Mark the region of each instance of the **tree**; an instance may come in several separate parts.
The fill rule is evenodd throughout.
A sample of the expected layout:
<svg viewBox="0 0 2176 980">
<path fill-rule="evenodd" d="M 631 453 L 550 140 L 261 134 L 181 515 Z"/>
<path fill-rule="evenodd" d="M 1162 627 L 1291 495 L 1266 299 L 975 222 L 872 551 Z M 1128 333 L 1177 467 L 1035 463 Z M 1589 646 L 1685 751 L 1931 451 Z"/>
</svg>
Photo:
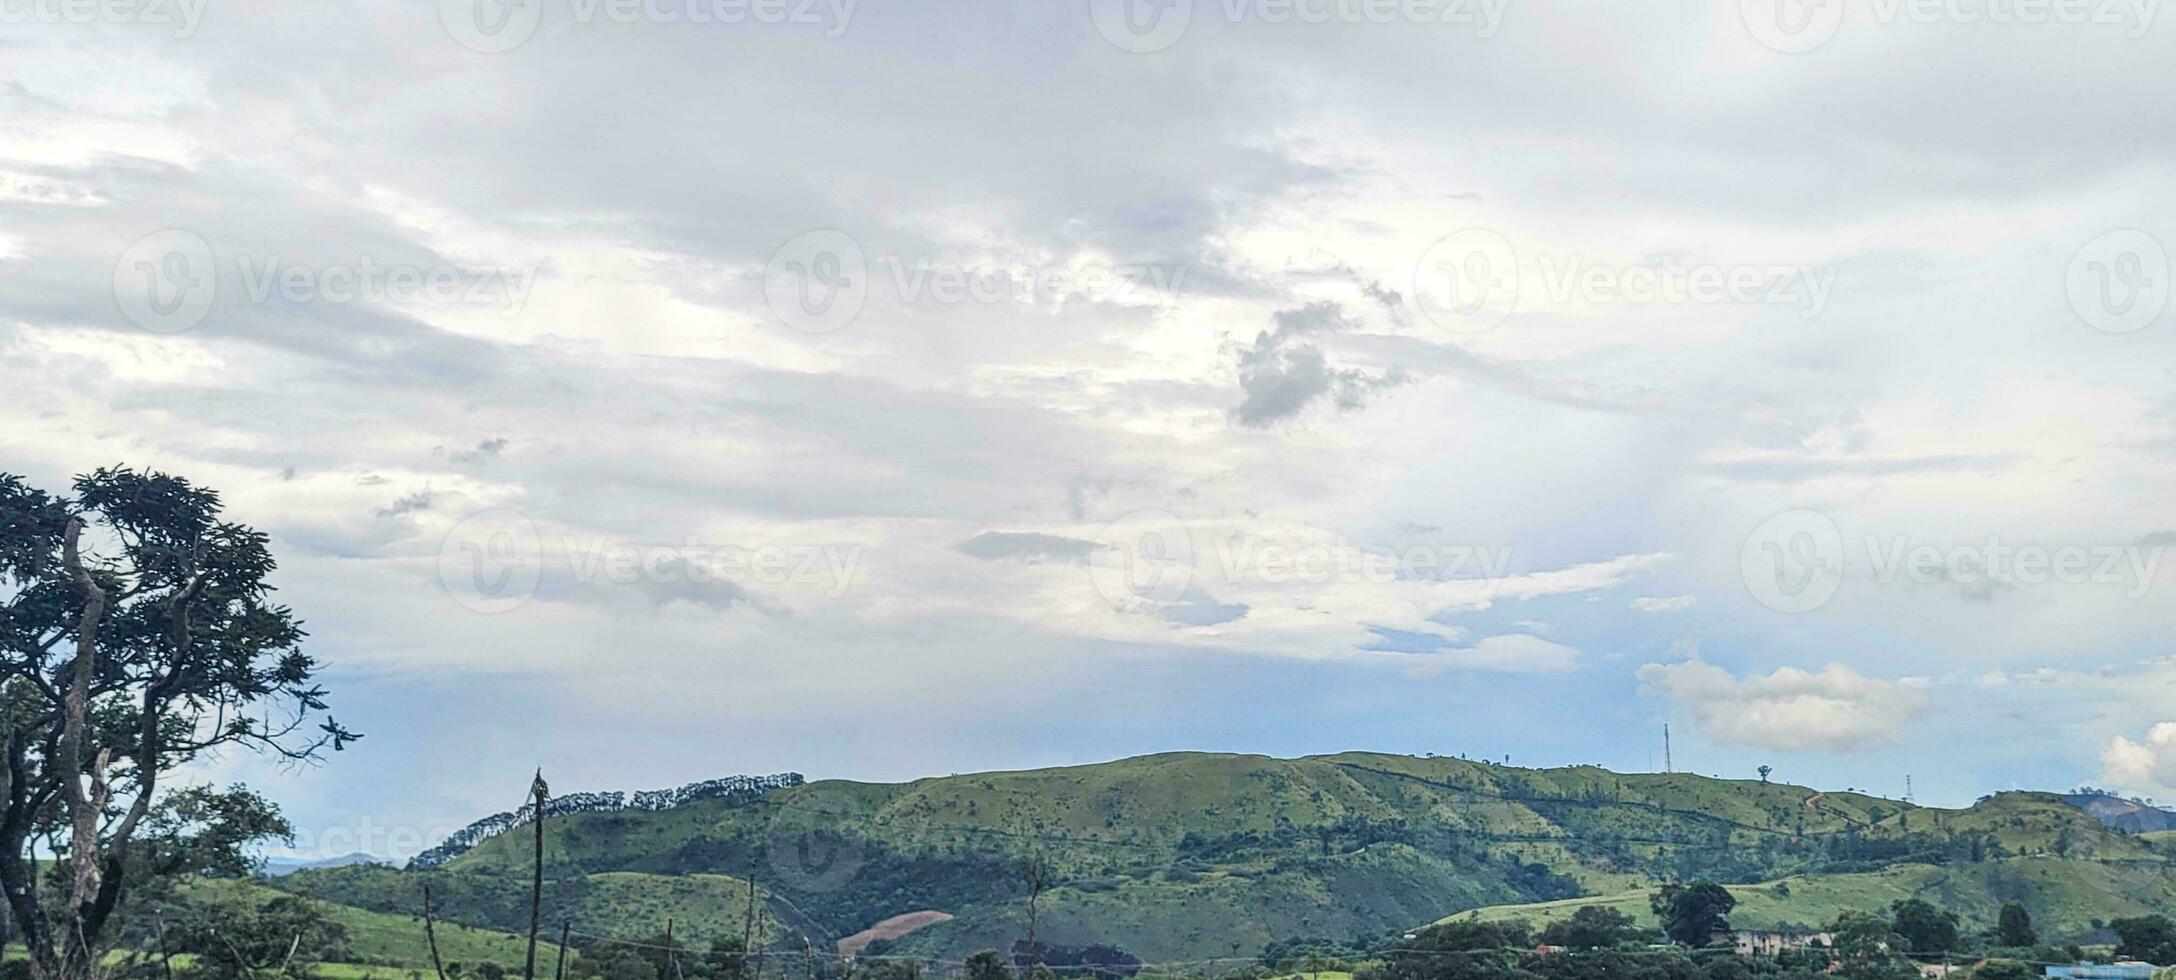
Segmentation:
<svg viewBox="0 0 2176 980">
<path fill-rule="evenodd" d="M 1955 913 L 1939 909 L 1925 901 L 1916 898 L 1896 901 L 1891 905 L 1893 930 L 1903 938 L 1906 951 L 1914 953 L 1939 953 L 1953 950 L 1957 946 L 1959 919 Z"/>
<path fill-rule="evenodd" d="M 1585 949 L 1596 948 L 1611 948 L 1631 937 L 1636 931 L 1631 917 L 1617 910 L 1604 906 L 1589 905 L 1578 908 L 1571 917 L 1551 923 L 1540 934 L 1540 941 L 1546 944 Z"/>
<path fill-rule="evenodd" d="M 740 937 L 720 936 L 712 941 L 710 948 L 703 958 L 703 972 L 715 980 L 741 980 L 747 973 L 748 958 Z"/>
<path fill-rule="evenodd" d="M 2035 946 L 2039 941 L 2028 910 L 2020 902 L 2012 901 L 2003 905 L 1998 915 L 1997 942 L 2000 946 L 2018 948 Z"/>
<path fill-rule="evenodd" d="M 278 896 L 258 904 L 246 892 L 217 889 L 212 900 L 193 903 L 187 916 L 179 918 L 166 932 L 171 952 L 193 954 L 192 974 L 219 980 L 246 980 L 264 976 L 309 977 L 311 963 L 345 957 L 345 927 L 326 918 L 316 903 L 294 896 Z"/>
<path fill-rule="evenodd" d="M 1971 973 L 1972 980 L 2037 980 L 2041 975 L 2039 971 L 2027 964 L 2012 960 L 1990 960 Z"/>
<path fill-rule="evenodd" d="M 1001 954 L 994 950 L 983 950 L 971 955 L 965 962 L 966 980 L 1014 980 L 1014 975 Z"/>
<path fill-rule="evenodd" d="M 319 665 L 299 649 L 305 633 L 287 608 L 271 603 L 266 578 L 275 568 L 264 534 L 222 520 L 219 496 L 174 477 L 119 468 L 77 477 L 68 496 L 48 495 L 12 475 L 0 474 L 0 760 L 4 760 L 5 809 L 0 812 L 0 887 L 36 978 L 87 980 L 95 968 L 113 914 L 131 881 L 141 880 L 139 842 L 159 801 L 159 777 L 211 751 L 239 746 L 306 762 L 357 737 L 326 716 L 323 690 L 312 682 Z M 62 875 L 50 892 L 36 882 L 37 855 L 50 850 Z"/>
<path fill-rule="evenodd" d="M 1848 911 L 1841 914 L 1828 929 L 1835 937 L 1834 947 L 1838 974 L 1849 980 L 1903 980 L 1916 977 L 1919 972 L 1901 955 L 1907 942 L 1893 927 L 1892 920 L 1864 912 Z"/>
<path fill-rule="evenodd" d="M 2119 941 L 2116 952 L 2118 957 L 2166 965 L 2176 965 L 2176 923 L 2166 916 L 2156 915 L 2115 919 L 2107 925 L 2117 933 Z"/>
<path fill-rule="evenodd" d="M 1765 764 L 1758 767 L 1757 771 L 1760 778 L 1761 783 L 1765 785 L 1770 782 L 1770 777 L 1773 771 L 1773 767 Z"/>
<path fill-rule="evenodd" d="M 1651 898 L 1651 908 L 1663 923 L 1665 933 L 1673 940 L 1685 946 L 1697 947 L 1708 945 L 1717 933 L 1730 931 L 1730 925 L 1726 917 L 1735 907 L 1736 899 L 1727 889 L 1716 883 L 1703 881 L 1688 885 L 1666 885 Z"/>
</svg>

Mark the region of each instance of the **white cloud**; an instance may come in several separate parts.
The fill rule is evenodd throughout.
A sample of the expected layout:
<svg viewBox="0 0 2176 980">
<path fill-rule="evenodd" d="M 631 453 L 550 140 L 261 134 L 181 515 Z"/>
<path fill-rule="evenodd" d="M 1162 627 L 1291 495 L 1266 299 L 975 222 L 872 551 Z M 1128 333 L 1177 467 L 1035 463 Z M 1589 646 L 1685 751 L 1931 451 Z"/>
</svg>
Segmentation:
<svg viewBox="0 0 2176 980">
<path fill-rule="evenodd" d="M 1660 613 L 1685 611 L 1694 607 L 1696 600 L 1691 594 L 1665 597 L 1643 596 L 1634 598 L 1631 604 L 1632 608 L 1644 612 Z"/>
<path fill-rule="evenodd" d="M 1852 750 L 1895 741 L 1903 729 L 1927 710 L 1926 697 L 1900 683 L 1867 677 L 1846 666 L 1832 663 L 1817 674 L 1785 666 L 1764 677 L 1737 678 L 1722 668 L 1697 659 L 1674 664 L 1647 664 L 1637 674 L 1647 693 L 1663 697 L 1689 711 L 1698 732 L 1717 743 L 1787 750 Z"/>
<path fill-rule="evenodd" d="M 2126 792 L 2147 793 L 2162 796 L 2176 795 L 2176 722 L 2161 722 L 2150 727 L 2142 744 L 2120 735 L 2112 738 L 2102 752 L 2103 782 Z"/>
<path fill-rule="evenodd" d="M 1468 670 L 1523 673 L 1558 673 L 1574 670 L 1580 658 L 1580 650 L 1525 634 L 1505 634 L 1482 638 L 1470 647 L 1416 656 L 1424 662 L 1408 668 L 1408 675 L 1418 677 L 1434 676 L 1452 670 Z"/>
</svg>

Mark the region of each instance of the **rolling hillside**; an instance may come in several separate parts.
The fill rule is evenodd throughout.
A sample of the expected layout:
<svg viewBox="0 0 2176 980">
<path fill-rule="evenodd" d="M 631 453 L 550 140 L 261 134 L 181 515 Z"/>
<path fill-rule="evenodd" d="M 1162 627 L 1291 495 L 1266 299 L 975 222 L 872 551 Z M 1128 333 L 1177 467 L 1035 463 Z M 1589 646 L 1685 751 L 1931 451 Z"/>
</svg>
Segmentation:
<svg viewBox="0 0 2176 980">
<path fill-rule="evenodd" d="M 339 964 L 353 969 L 325 969 L 318 972 L 327 975 L 362 974 L 381 966 L 377 973 L 388 978 L 404 976 L 407 971 L 431 971 L 429 948 L 421 915 L 377 912 L 340 904 L 322 903 L 328 918 L 344 928 L 353 964 Z M 442 922 L 435 930 L 441 957 L 449 963 L 475 964 L 492 961 L 503 966 L 519 966 L 526 953 L 526 937 L 509 933 Z M 224 898 L 261 903 L 281 893 L 260 882 L 227 880 L 198 880 L 185 888 L 184 897 L 204 897 L 202 893 L 216 893 Z M 539 957 L 549 964 L 557 957 L 557 943 L 540 942 Z M 189 914 L 183 909 L 173 914 Z"/>
<path fill-rule="evenodd" d="M 955 776 L 892 785 L 819 780 L 750 798 L 698 800 L 672 809 L 555 815 L 547 841 L 548 919 L 571 918 L 582 931 L 623 936 L 653 934 L 670 914 L 691 939 L 738 932 L 749 876 L 760 880 L 770 935 L 827 945 L 895 915 L 931 910 L 955 916 L 896 939 L 896 950 L 955 956 L 1023 937 L 1031 864 L 1044 869 L 1037 933 L 1058 945 L 1112 944 L 1147 959 L 1250 955 L 1271 940 L 1310 935 L 1342 938 L 1408 927 L 1472 910 L 1602 894 L 1624 902 L 1663 881 L 1703 878 L 1746 884 L 1786 880 L 1777 921 L 1817 921 L 1825 908 L 1912 890 L 1949 889 L 1968 905 L 1989 896 L 2044 895 L 2051 908 L 2176 908 L 2176 896 L 2153 884 L 2172 871 L 2166 854 L 2048 795 L 2006 794 L 1965 810 L 1930 809 L 1863 795 L 1678 774 L 1621 774 L 1587 766 L 1534 771 L 1460 760 L 1357 753 L 1286 759 L 1179 752 L 1079 767 Z M 280 886 L 382 912 L 410 907 L 420 876 L 433 881 L 450 920 L 508 929 L 525 917 L 529 854 L 521 834 L 493 838 L 433 869 L 344 868 L 301 871 Z"/>
</svg>

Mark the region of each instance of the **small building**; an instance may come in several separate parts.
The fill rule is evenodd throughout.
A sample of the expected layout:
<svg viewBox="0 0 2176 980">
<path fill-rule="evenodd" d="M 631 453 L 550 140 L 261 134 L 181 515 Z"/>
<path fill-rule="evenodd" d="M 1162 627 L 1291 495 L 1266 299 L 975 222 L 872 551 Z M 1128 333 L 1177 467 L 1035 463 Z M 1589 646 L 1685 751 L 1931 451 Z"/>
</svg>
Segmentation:
<svg viewBox="0 0 2176 980">
<path fill-rule="evenodd" d="M 1834 933 L 1822 932 L 1771 930 L 1738 930 L 1729 934 L 1728 938 L 1737 953 L 1742 956 L 1774 956 L 1786 951 L 1830 947 L 1834 942 Z"/>
</svg>

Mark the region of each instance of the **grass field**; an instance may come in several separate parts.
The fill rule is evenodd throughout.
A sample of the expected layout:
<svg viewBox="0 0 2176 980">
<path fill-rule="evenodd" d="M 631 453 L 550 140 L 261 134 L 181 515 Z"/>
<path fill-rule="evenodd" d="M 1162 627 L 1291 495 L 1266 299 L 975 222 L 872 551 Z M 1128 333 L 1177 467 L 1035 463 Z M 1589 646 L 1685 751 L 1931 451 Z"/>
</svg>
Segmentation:
<svg viewBox="0 0 2176 980">
<path fill-rule="evenodd" d="M 1958 866 L 1904 865 L 1858 874 L 1798 876 L 1760 884 L 1727 886 L 1739 904 L 1728 918 L 1739 928 L 1819 927 L 1846 910 L 1880 911 L 1896 900 L 1918 897 L 1959 913 L 1968 928 L 1991 927 L 2004 901 L 2023 901 L 2043 935 L 2051 939 L 2079 937 L 2093 930 L 2092 921 L 2148 913 L 2176 906 L 2176 879 L 2165 867 L 2031 857 Z M 1485 908 L 1447 918 L 1526 919 L 1538 926 L 1568 916 L 1585 904 L 1614 908 L 1651 927 L 1658 925 L 1649 907 L 1650 888 L 1606 896 Z"/>
<path fill-rule="evenodd" d="M 381 977 L 404 976 L 408 970 L 432 973 L 429 946 L 422 917 L 370 911 L 322 901 L 314 902 L 330 920 L 343 927 L 355 964 L 324 964 L 323 975 L 339 978 L 359 977 L 372 972 Z M 434 927 L 442 960 L 470 965 L 493 962 L 518 970 L 526 956 L 526 937 L 504 932 L 470 927 L 441 921 Z M 193 883 L 183 894 L 195 897 L 214 891 L 260 903 L 285 893 L 254 881 L 213 880 Z M 538 952 L 540 963 L 552 964 L 559 952 L 556 943 L 540 937 Z"/>
</svg>

